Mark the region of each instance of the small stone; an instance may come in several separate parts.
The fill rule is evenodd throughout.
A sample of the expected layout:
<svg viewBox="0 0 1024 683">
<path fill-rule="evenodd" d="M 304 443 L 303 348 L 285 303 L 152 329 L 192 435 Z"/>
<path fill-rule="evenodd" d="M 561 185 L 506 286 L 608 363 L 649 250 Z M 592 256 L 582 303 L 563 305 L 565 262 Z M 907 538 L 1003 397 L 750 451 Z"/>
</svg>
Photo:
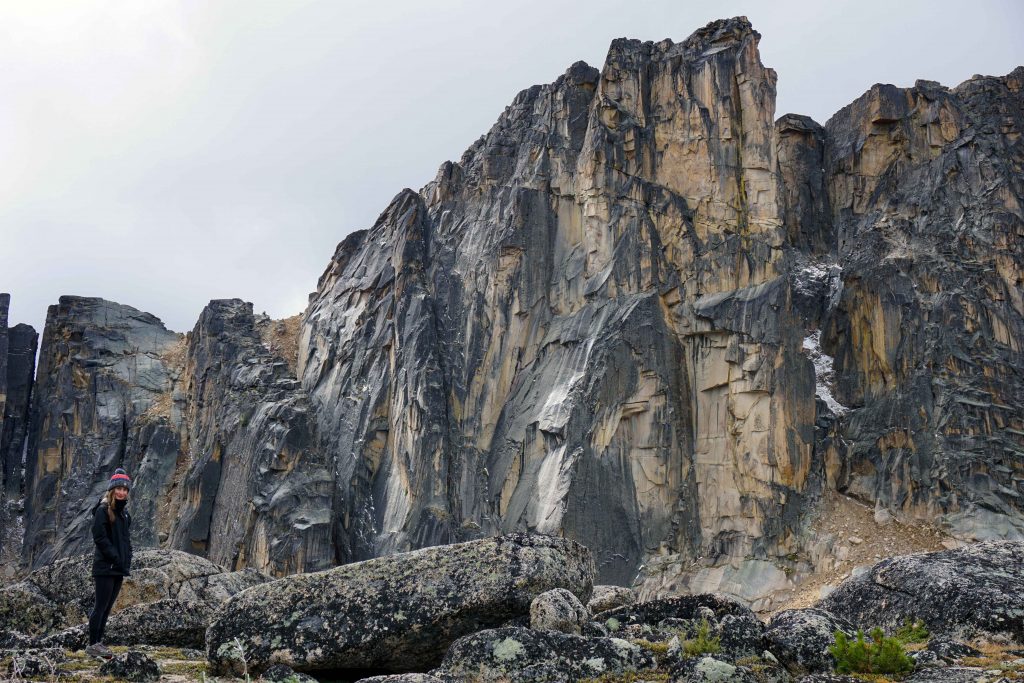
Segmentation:
<svg viewBox="0 0 1024 683">
<path fill-rule="evenodd" d="M 885 526 L 889 524 L 893 521 L 893 517 L 889 510 L 882 508 L 877 508 L 874 513 L 874 519 L 876 523 L 881 526 Z"/>
<path fill-rule="evenodd" d="M 863 543 L 863 539 L 857 536 L 851 536 L 847 539 L 851 545 L 859 545 Z"/>
</svg>

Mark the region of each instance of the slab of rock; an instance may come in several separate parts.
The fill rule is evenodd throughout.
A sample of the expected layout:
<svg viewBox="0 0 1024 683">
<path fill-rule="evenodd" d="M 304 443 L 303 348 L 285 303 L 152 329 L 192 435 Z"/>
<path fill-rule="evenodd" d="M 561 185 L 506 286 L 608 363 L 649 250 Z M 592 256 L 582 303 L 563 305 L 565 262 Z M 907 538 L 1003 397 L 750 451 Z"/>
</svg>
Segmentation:
<svg viewBox="0 0 1024 683">
<path fill-rule="evenodd" d="M 159 680 L 161 674 L 159 666 L 154 660 L 141 652 L 130 651 L 115 656 L 100 666 L 99 671 L 101 675 L 123 680 L 142 683 L 151 683 Z"/>
<path fill-rule="evenodd" d="M 950 663 L 953 663 L 967 657 L 975 657 L 981 655 L 980 651 L 966 644 L 943 638 L 932 638 L 928 643 L 925 651 L 934 653 L 936 657 Z"/>
<path fill-rule="evenodd" d="M 892 632 L 911 619 L 921 619 L 933 635 L 964 639 L 979 637 L 1008 637 L 1024 643 L 1024 542 L 1002 542 L 984 542 L 956 549 L 890 558 L 875 565 L 863 575 L 849 579 L 818 604 L 819 607 L 848 620 L 855 626 L 865 630 L 878 625 Z"/>
<path fill-rule="evenodd" d="M 589 638 L 552 631 L 543 632 L 519 628 L 502 628 L 482 631 L 462 638 L 453 643 L 437 672 L 438 677 L 459 680 L 472 680 L 481 683 L 561 683 L 589 679 L 608 674 L 618 674 L 652 668 L 656 664 L 651 654 L 636 645 L 617 638 Z"/>
<path fill-rule="evenodd" d="M 715 657 L 705 655 L 701 657 L 685 660 L 673 670 L 672 679 L 673 683 L 759 683 L 752 670 L 748 668 L 731 664 Z"/>
<path fill-rule="evenodd" d="M 305 674 L 297 672 L 283 664 L 277 664 L 270 667 L 260 676 L 259 680 L 268 683 L 317 683 L 315 679 Z"/>
<path fill-rule="evenodd" d="M 813 672 L 830 670 L 834 665 L 834 660 L 828 649 L 835 641 L 834 634 L 840 630 L 852 636 L 855 630 L 851 623 L 824 610 L 812 608 L 787 610 L 775 614 L 768 622 L 764 637 L 766 647 L 781 663 L 798 671 Z"/>
<path fill-rule="evenodd" d="M 216 613 L 216 607 L 210 603 L 173 599 L 165 599 L 151 603 L 132 606 L 111 615 L 108 621 L 105 633 L 105 643 L 122 645 L 159 645 L 200 648 L 205 647 L 205 634 Z"/>
<path fill-rule="evenodd" d="M 589 621 L 590 615 L 587 609 L 573 593 L 565 589 L 559 588 L 542 593 L 533 600 L 530 607 L 530 628 L 537 630 L 550 630 L 568 633 L 580 634 L 583 626 Z"/>
<path fill-rule="evenodd" d="M 555 537 L 512 534 L 503 536 L 380 558 L 316 573 L 288 577 L 244 591 L 227 602 L 207 633 L 207 656 L 215 672 L 241 671 L 236 642 L 241 644 L 250 671 L 258 671 L 274 663 L 283 663 L 299 671 L 377 668 L 398 672 L 426 669 L 439 663 L 449 645 L 461 636 L 498 625 L 514 617 L 527 615 L 533 598 L 549 589 L 564 588 L 585 600 L 590 596 L 595 571 L 591 553 L 578 543 Z"/>
<path fill-rule="evenodd" d="M 593 594 L 590 600 L 587 604 L 587 608 L 591 614 L 597 614 L 618 607 L 635 604 L 637 600 L 636 594 L 629 588 L 619 586 L 603 585 L 598 585 L 594 587 Z"/>
</svg>

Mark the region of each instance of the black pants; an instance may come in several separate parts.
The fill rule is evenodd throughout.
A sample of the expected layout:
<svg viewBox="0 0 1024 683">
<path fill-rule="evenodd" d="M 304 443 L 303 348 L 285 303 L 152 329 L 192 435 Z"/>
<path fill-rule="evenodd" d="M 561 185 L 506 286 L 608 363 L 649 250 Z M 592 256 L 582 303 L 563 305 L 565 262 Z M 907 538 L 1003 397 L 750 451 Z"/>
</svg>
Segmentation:
<svg viewBox="0 0 1024 683">
<path fill-rule="evenodd" d="M 123 576 L 98 576 L 94 578 L 96 590 L 96 602 L 89 621 L 89 645 L 101 642 L 108 616 L 121 588 L 123 580 Z"/>
</svg>

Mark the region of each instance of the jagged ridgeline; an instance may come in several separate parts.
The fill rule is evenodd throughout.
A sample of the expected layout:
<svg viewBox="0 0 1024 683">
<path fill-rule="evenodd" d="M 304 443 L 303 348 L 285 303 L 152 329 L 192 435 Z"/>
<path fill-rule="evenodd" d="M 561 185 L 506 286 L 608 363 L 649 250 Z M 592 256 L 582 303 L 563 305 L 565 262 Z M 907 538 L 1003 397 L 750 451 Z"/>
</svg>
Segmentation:
<svg viewBox="0 0 1024 683">
<path fill-rule="evenodd" d="M 1024 538 L 1024 216 L 1024 67 L 1004 77 L 975 77 L 952 90 L 924 80 L 907 89 L 877 85 L 823 126 L 799 115 L 775 119 L 775 72 L 760 63 L 757 33 L 741 18 L 711 23 L 681 43 L 615 40 L 602 71 L 577 62 L 554 82 L 522 91 L 489 131 L 420 191 L 402 190 L 370 229 L 353 233 L 339 245 L 301 317 L 271 322 L 240 300 L 212 301 L 188 336 L 171 333 L 154 316 L 107 301 L 64 296 L 49 312 L 41 350 L 27 457 L 24 558 L 33 567 L 88 549 L 87 512 L 119 462 L 137 477 L 133 495 L 138 543 L 196 552 L 230 568 L 253 567 L 276 576 L 518 529 L 567 536 L 593 549 L 601 583 L 631 584 L 639 574 L 642 595 L 687 589 L 727 591 L 752 601 L 789 586 L 793 574 L 814 569 L 830 549 L 809 530 L 823 491 L 841 489 L 904 521 L 931 520 L 959 538 Z"/>
</svg>

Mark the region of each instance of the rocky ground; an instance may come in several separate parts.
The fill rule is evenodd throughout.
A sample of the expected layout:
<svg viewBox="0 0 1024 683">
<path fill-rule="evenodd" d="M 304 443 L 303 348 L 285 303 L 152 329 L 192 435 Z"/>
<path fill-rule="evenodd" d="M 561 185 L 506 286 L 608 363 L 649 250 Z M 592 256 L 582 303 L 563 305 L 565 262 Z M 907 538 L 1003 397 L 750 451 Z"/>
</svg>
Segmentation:
<svg viewBox="0 0 1024 683">
<path fill-rule="evenodd" d="M 813 536 L 820 539 L 834 538 L 832 561 L 804 579 L 790 597 L 775 605 L 772 613 L 784 610 L 811 606 L 851 575 L 889 557 L 956 547 L 960 544 L 934 526 L 924 522 L 909 524 L 881 515 L 876 519 L 874 508 L 853 498 L 830 490 L 823 498 L 818 516 L 813 526 Z"/>
<path fill-rule="evenodd" d="M 94 681 L 325 681 L 377 683 L 641 683 L 712 683 L 722 681 L 757 683 L 889 681 L 953 683 L 1024 681 L 1024 542 L 993 542 L 885 559 L 846 579 L 815 605 L 777 612 L 765 621 L 733 597 L 713 594 L 683 595 L 641 602 L 630 588 L 592 585 L 597 572 L 589 549 L 556 536 L 511 535 L 421 550 L 272 581 L 253 572 L 228 572 L 204 559 L 173 551 L 144 551 L 106 632 L 116 656 L 108 663 L 89 658 L 82 653 L 88 585 L 82 579 L 84 558 L 60 561 L 0 590 L 0 672 L 7 680 Z M 842 673 L 844 662 L 857 669 L 854 657 L 836 659 L 832 650 L 840 632 L 849 636 L 881 626 L 903 665 L 901 673 L 885 673 L 879 659 L 848 675 Z M 848 531 L 860 530 L 856 519 L 848 519 Z"/>
</svg>

